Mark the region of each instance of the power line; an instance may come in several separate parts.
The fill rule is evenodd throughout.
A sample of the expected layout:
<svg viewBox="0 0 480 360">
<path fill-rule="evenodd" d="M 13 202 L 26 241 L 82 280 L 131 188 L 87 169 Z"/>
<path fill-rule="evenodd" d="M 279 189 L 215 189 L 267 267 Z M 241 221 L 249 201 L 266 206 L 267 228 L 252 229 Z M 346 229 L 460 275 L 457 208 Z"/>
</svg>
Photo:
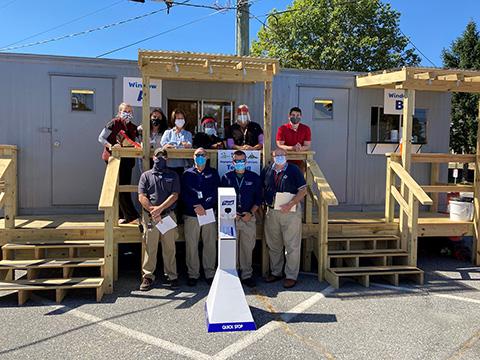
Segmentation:
<svg viewBox="0 0 480 360">
<path fill-rule="evenodd" d="M 401 29 L 399 29 L 402 35 L 405 36 L 409 43 L 425 58 L 429 63 L 433 65 L 433 67 L 437 67 L 437 65 L 426 56 L 412 41 Z"/>
<path fill-rule="evenodd" d="M 154 38 L 168 33 L 181 28 L 192 24 L 203 20 L 209 17 L 217 14 L 226 11 L 225 9 L 221 9 L 202 17 L 180 25 L 167 30 L 162 32 L 148 37 L 134 42 L 124 46 L 115 49 L 101 54 L 95 57 L 99 58 L 110 54 L 130 47 L 146 41 L 150 40 Z"/>
<path fill-rule="evenodd" d="M 2 48 L 1 47 L 0 51 L 6 51 L 29 47 L 57 41 L 65 39 L 79 36 L 106 29 L 110 28 L 137 20 L 159 13 L 167 10 L 167 8 L 164 8 L 157 10 L 137 16 L 127 19 L 119 21 L 118 22 L 105 25 L 95 28 L 91 29 L 54 38 L 49 39 L 27 44 Z"/>
<path fill-rule="evenodd" d="M 1 5 L 0 9 L 3 9 L 7 7 L 13 3 L 17 1 L 15 0 L 10 0 L 12 1 L 8 2 L 2 6 Z"/>
<path fill-rule="evenodd" d="M 34 34 L 22 39 L 12 43 L 2 46 L 5 47 L 9 47 L 38 36 L 60 28 L 78 21 L 90 16 L 98 13 L 119 4 L 120 3 L 125 1 L 126 0 L 121 0 L 113 3 L 105 7 L 99 9 L 92 12 L 71 20 L 69 21 L 48 29 Z"/>
</svg>

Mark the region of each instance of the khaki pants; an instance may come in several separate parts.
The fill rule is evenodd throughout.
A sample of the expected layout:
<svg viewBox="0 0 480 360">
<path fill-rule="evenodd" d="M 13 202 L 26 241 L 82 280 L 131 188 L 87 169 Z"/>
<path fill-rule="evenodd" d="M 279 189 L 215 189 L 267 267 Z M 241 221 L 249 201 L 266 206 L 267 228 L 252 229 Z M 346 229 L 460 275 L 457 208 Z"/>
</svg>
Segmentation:
<svg viewBox="0 0 480 360">
<path fill-rule="evenodd" d="M 246 279 L 252 277 L 253 272 L 252 265 L 252 255 L 256 242 L 256 221 L 255 216 L 252 216 L 251 221 L 245 222 L 242 220 L 236 220 L 237 243 L 237 267 L 239 267 L 241 271 L 241 279 Z"/>
<path fill-rule="evenodd" d="M 268 208 L 265 217 L 265 237 L 267 245 L 269 249 L 271 274 L 277 276 L 281 276 L 284 263 L 284 257 L 286 258 L 285 273 L 287 279 L 297 280 L 300 262 L 301 236 L 302 223 L 301 214 L 302 214 L 300 204 L 297 204 L 297 212 L 282 213 L 278 210 Z"/>
<path fill-rule="evenodd" d="M 188 216 L 184 216 L 184 232 L 186 244 L 186 262 L 189 278 L 199 279 L 200 273 L 199 244 L 201 236 L 203 243 L 203 249 L 202 260 L 206 279 L 213 278 L 215 274 L 217 253 L 216 251 L 217 233 L 218 231 L 216 222 L 204 225 L 200 228 L 197 217 Z"/>
<path fill-rule="evenodd" d="M 152 225 L 151 229 L 148 229 L 148 225 L 144 224 L 144 231 L 143 238 L 145 242 L 145 254 L 142 268 L 143 276 L 147 278 L 155 279 L 154 272 L 156 268 L 158 247 L 159 239 L 161 239 L 162 249 L 162 253 L 164 268 L 164 272 L 168 277 L 169 280 L 177 279 L 176 253 L 175 242 L 178 230 L 177 228 L 173 229 L 162 235 L 157 228 L 152 220 Z M 176 221 L 175 213 L 171 212 L 170 216 Z"/>
</svg>

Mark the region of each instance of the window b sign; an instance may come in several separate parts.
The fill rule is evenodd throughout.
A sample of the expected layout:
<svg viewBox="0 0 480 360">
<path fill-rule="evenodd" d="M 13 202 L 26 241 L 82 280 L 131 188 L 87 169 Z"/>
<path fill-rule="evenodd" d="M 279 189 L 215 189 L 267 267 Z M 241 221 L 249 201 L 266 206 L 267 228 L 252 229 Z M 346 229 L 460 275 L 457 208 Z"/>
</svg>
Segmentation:
<svg viewBox="0 0 480 360">
<path fill-rule="evenodd" d="M 398 90 L 384 89 L 384 114 L 395 114 L 399 115 L 403 114 L 404 94 L 404 90 Z"/>
<path fill-rule="evenodd" d="M 123 102 L 129 103 L 133 106 L 141 107 L 142 105 L 143 92 L 142 83 L 142 79 L 135 77 L 123 77 Z M 161 93 L 162 85 L 161 80 L 155 79 L 150 79 L 150 107 L 161 107 Z"/>
</svg>

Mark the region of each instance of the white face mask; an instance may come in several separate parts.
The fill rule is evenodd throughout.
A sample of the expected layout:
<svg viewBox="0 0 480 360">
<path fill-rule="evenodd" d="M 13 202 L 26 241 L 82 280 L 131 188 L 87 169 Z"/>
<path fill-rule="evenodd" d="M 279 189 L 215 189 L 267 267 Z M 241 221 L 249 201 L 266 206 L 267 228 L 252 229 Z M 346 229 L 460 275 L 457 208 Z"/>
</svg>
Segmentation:
<svg viewBox="0 0 480 360">
<path fill-rule="evenodd" d="M 185 120 L 183 119 L 176 119 L 175 122 L 175 126 L 178 128 L 183 128 L 183 127 L 185 124 Z"/>
<path fill-rule="evenodd" d="M 208 135 L 216 135 L 216 131 L 215 128 L 205 128 L 205 133 Z"/>
</svg>

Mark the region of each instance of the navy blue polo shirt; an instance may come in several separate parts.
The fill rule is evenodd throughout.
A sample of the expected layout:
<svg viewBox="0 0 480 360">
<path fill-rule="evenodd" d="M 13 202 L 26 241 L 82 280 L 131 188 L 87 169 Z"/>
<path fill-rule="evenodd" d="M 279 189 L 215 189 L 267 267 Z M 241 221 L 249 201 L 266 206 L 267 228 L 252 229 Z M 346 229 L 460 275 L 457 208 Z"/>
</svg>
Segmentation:
<svg viewBox="0 0 480 360">
<path fill-rule="evenodd" d="M 146 171 L 141 175 L 138 186 L 138 193 L 143 194 L 147 197 L 153 206 L 161 205 L 172 193 L 176 193 L 180 194 L 180 179 L 177 173 L 167 168 L 166 168 L 159 172 L 158 172 L 153 169 Z M 167 211 L 173 210 L 177 204 L 175 202 Z"/>
<path fill-rule="evenodd" d="M 223 176 L 221 183 L 222 187 L 234 187 L 237 195 L 237 213 L 249 212 L 254 205 L 260 206 L 262 200 L 260 176 L 249 170 L 245 170 L 242 177 L 238 177 L 235 171 L 230 171 Z"/>
<path fill-rule="evenodd" d="M 277 173 L 274 168 L 274 165 L 269 165 L 262 170 L 261 178 L 263 189 L 264 203 L 269 206 L 273 206 L 275 196 L 277 192 L 288 192 L 296 195 L 298 191 L 306 186 L 304 175 L 296 165 L 287 163 L 281 172 Z"/>
<path fill-rule="evenodd" d="M 218 189 L 220 182 L 219 176 L 217 170 L 207 166 L 200 172 L 194 167 L 188 169 L 183 173 L 181 181 L 182 192 L 181 197 L 182 201 L 185 205 L 184 214 L 190 216 L 196 216 L 194 209 L 194 205 L 202 205 L 205 210 L 213 208 L 215 211 L 217 204 Z"/>
</svg>

